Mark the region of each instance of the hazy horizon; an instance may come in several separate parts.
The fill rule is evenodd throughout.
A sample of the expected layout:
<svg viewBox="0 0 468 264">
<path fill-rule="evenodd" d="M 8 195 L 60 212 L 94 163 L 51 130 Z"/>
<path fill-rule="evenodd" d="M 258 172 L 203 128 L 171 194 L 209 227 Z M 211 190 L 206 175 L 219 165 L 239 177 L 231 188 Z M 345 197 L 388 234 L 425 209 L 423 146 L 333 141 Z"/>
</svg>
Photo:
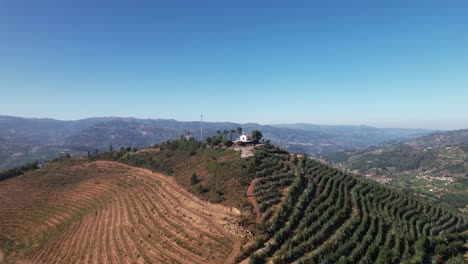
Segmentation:
<svg viewBox="0 0 468 264">
<path fill-rule="evenodd" d="M 261 125 L 293 125 L 302 124 L 307 125 L 330 126 L 369 126 L 377 128 L 386 129 L 415 129 L 448 131 L 451 130 L 468 129 L 468 126 L 464 127 L 459 127 L 446 129 L 442 128 L 435 128 L 427 127 L 429 128 L 409 126 L 408 127 L 388 126 L 381 126 L 363 123 L 359 124 L 335 123 L 336 124 L 326 123 L 300 122 L 293 122 L 265 123 L 253 121 L 244 121 L 222 120 L 210 120 L 204 115 L 203 122 L 224 122 L 240 124 L 249 124 L 253 123 Z M 0 113 L 0 117 L 5 116 L 22 118 L 31 119 L 50 119 L 62 121 L 76 121 L 91 118 L 125 118 L 144 119 L 159 120 L 157 119 L 166 120 L 174 120 L 180 122 L 199 122 L 201 118 L 197 119 L 187 120 L 183 120 L 175 118 L 151 117 L 145 117 L 123 116 L 92 116 L 80 118 L 72 119 L 65 119 L 50 117 L 26 116 L 19 116 Z"/>
<path fill-rule="evenodd" d="M 127 116 L 184 120 L 198 120 L 201 113 L 210 121 L 253 122 L 262 124 L 297 123 L 340 125 L 367 125 L 377 127 L 417 128 L 443 130 L 468 128 L 468 15 L 468 2 L 404 1 L 355 3 L 347 2 L 339 4 L 325 2 L 285 3 L 238 1 L 234 3 L 207 1 L 192 3 L 173 1 L 166 3 L 151 1 L 132 2 L 124 1 L 64 1 L 48 0 L 38 1 L 0 1 L 0 92 L 2 99 L 0 114 L 31 117 L 46 117 L 58 119 L 78 119 L 94 116 Z"/>
</svg>

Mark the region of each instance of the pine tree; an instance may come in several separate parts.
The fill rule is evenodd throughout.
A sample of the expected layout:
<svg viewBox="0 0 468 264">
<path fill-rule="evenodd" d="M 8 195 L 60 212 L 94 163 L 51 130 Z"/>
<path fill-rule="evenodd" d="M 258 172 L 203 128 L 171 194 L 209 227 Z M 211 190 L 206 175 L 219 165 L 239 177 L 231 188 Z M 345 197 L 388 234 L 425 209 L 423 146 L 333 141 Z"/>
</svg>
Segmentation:
<svg viewBox="0 0 468 264">
<path fill-rule="evenodd" d="M 190 178 L 191 185 L 196 185 L 199 181 L 197 175 L 194 173 L 193 172 Z"/>
</svg>

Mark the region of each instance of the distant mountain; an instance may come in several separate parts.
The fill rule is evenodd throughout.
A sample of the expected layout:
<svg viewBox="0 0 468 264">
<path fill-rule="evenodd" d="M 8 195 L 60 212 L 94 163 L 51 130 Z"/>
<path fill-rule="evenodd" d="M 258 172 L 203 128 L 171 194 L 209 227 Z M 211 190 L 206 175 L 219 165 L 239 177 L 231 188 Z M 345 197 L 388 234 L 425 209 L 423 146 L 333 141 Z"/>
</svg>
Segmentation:
<svg viewBox="0 0 468 264">
<path fill-rule="evenodd" d="M 382 143 L 391 140 L 399 139 L 408 137 L 412 137 L 433 132 L 428 130 L 420 129 L 390 128 L 377 128 L 369 126 L 339 126 L 306 124 L 301 123 L 297 124 L 291 124 L 269 125 L 276 128 L 281 128 L 291 130 L 297 132 L 289 135 L 277 140 L 283 144 L 286 144 L 286 148 L 294 152 L 304 152 L 310 154 L 324 154 L 340 150 L 351 150 L 358 149 L 372 145 Z M 300 135 L 307 135 L 306 139 Z M 284 142 L 284 138 L 287 138 L 287 142 Z"/>
<path fill-rule="evenodd" d="M 400 187 L 415 190 L 421 194 L 441 199 L 460 208 L 464 208 L 468 213 L 468 129 L 444 132 L 436 132 L 431 134 L 408 139 L 391 141 L 381 145 L 369 147 L 361 150 L 347 151 L 341 151 L 324 155 L 325 159 L 336 164 L 340 167 L 366 175 L 379 181 Z"/>
<path fill-rule="evenodd" d="M 7 116 L 0 116 L 0 170 L 21 165 L 27 162 L 38 160 L 43 161 L 68 153 L 72 155 L 85 155 L 87 151 L 106 150 L 112 144 L 114 148 L 127 147 L 144 147 L 190 134 L 191 137 L 200 139 L 200 121 L 187 122 L 163 119 L 144 119 L 113 117 L 91 118 L 73 121 L 65 121 L 49 119 L 26 118 Z M 217 130 L 229 130 L 241 127 L 246 133 L 255 130 L 260 130 L 266 139 L 270 139 L 276 145 L 293 152 L 302 152 L 317 156 L 341 150 L 352 150 L 394 139 L 402 138 L 430 132 L 425 130 L 415 129 L 383 129 L 366 126 L 330 126 L 303 124 L 283 125 L 262 125 L 254 123 L 242 124 L 227 122 L 203 122 L 203 138 L 215 135 Z M 238 137 L 237 132 L 226 137 Z"/>
<path fill-rule="evenodd" d="M 376 128 L 371 126 L 363 125 L 356 126 L 346 125 L 322 125 L 302 123 L 298 123 L 294 124 L 278 124 L 270 125 L 276 127 L 280 127 L 298 130 L 314 131 L 334 134 L 338 134 L 369 135 L 396 136 L 405 135 L 409 135 L 419 133 L 423 134 L 428 132 L 428 130 L 422 129 L 393 128 Z"/>
<path fill-rule="evenodd" d="M 77 133 L 81 130 L 100 122 L 111 120 L 114 118 L 91 118 L 74 121 L 63 121 L 51 119 L 29 118 L 6 116 L 0 116 L 0 138 L 6 141 L 14 144 L 33 145 L 63 144 L 64 139 L 74 133 Z"/>
<path fill-rule="evenodd" d="M 39 160 L 42 161 L 52 159 L 66 152 L 69 153 L 84 154 L 75 150 L 63 147 L 66 138 L 71 135 L 78 133 L 82 130 L 94 124 L 112 119 L 110 118 L 91 118 L 75 121 L 63 121 L 51 119 L 27 118 L 7 116 L 0 116 L 0 170 L 15 167 L 31 161 Z"/>
</svg>

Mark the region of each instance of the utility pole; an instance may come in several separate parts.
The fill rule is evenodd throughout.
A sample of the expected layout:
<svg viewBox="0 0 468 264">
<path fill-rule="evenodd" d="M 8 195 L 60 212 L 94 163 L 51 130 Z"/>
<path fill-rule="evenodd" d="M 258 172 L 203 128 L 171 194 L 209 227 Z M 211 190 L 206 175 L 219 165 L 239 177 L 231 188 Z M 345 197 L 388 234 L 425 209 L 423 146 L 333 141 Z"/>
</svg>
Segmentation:
<svg viewBox="0 0 468 264">
<path fill-rule="evenodd" d="M 203 142 L 203 114 L 201 114 L 200 129 L 201 134 L 200 139 L 201 142 Z"/>
</svg>

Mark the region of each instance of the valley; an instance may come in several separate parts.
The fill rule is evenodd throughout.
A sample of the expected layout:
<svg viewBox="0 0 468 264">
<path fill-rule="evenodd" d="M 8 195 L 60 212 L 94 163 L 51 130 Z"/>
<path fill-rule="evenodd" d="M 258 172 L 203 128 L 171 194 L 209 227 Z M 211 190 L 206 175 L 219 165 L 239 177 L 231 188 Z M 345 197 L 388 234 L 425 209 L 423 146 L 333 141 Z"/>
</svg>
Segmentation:
<svg viewBox="0 0 468 264">
<path fill-rule="evenodd" d="M 339 168 L 364 175 L 384 184 L 406 190 L 421 195 L 460 209 L 464 213 L 468 213 L 468 130 L 457 130 L 456 131 L 438 132 L 427 135 L 404 140 L 387 142 L 381 145 L 373 146 L 360 150 L 335 152 L 324 156 L 325 159 Z"/>
</svg>

